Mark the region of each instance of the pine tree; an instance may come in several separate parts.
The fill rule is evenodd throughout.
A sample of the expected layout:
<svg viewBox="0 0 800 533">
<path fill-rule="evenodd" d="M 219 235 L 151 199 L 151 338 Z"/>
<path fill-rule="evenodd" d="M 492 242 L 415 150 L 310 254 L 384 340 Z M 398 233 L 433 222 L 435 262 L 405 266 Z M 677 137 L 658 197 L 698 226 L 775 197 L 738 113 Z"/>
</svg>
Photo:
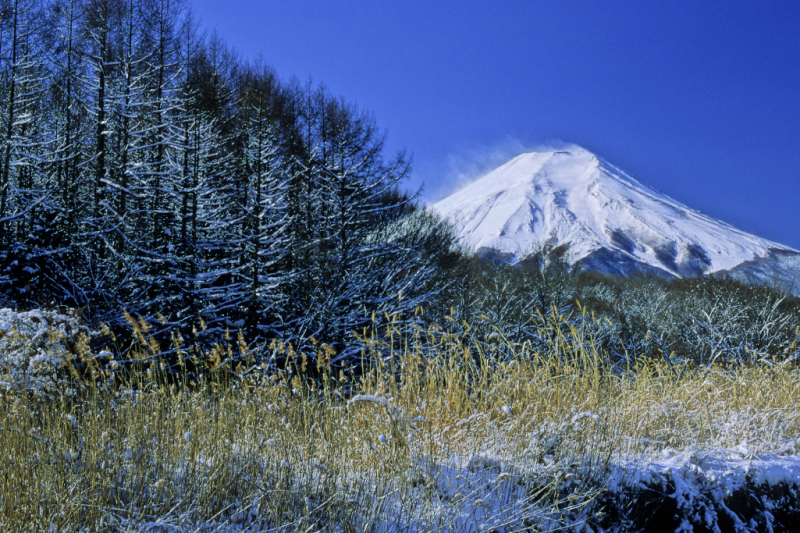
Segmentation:
<svg viewBox="0 0 800 533">
<path fill-rule="evenodd" d="M 239 123 L 241 131 L 240 147 L 243 152 L 243 167 L 246 173 L 241 184 L 238 207 L 242 215 L 242 268 L 236 273 L 241 282 L 240 308 L 244 318 L 244 325 L 252 340 L 262 337 L 273 336 L 282 332 L 282 324 L 286 315 L 287 287 L 291 280 L 290 274 L 283 270 L 288 252 L 288 219 L 286 193 L 288 168 L 274 117 L 274 108 L 278 94 L 275 75 L 262 64 L 244 73 L 239 81 L 240 91 Z"/>
<path fill-rule="evenodd" d="M 2 111 L 2 147 L 0 151 L 0 237 L 7 245 L 13 237 L 19 238 L 25 231 L 25 224 L 21 214 L 29 203 L 19 197 L 19 190 L 31 185 L 31 173 L 25 161 L 30 155 L 31 141 L 30 125 L 35 118 L 33 114 L 41 89 L 40 64 L 37 60 L 36 40 L 34 19 L 36 18 L 35 3 L 31 0 L 12 0 L 2 15 L 0 59 L 2 63 L 1 97 Z M 12 220 L 16 221 L 16 231 L 11 230 Z"/>
<path fill-rule="evenodd" d="M 0 56 L 2 60 L 2 82 L 0 86 L 2 126 L 2 153 L 0 157 L 0 269 L 4 274 L 0 282 L 24 301 L 36 304 L 44 299 L 43 263 L 55 244 L 49 232 L 55 217 L 51 197 L 54 191 L 49 184 L 49 162 L 54 157 L 52 137 L 46 118 L 47 107 L 47 81 L 49 77 L 39 36 L 46 31 L 38 2 L 17 0 L 8 4 L 3 16 Z"/>
<path fill-rule="evenodd" d="M 149 319 L 164 315 L 163 332 L 175 326 L 187 332 L 201 316 L 211 337 L 230 328 L 245 329 L 252 340 L 280 337 L 302 347 L 312 336 L 331 343 L 346 357 L 359 348 L 351 332 L 369 325 L 371 312 L 408 315 L 438 291 L 435 254 L 438 226 L 397 188 L 410 170 L 404 155 L 386 159 L 383 139 L 372 117 L 314 85 L 284 84 L 264 64 L 244 65 L 218 37 L 201 38 L 183 0 L 49 0 L 10 0 L 0 7 L 0 278 L 4 301 L 35 305 L 46 300 L 84 308 L 84 316 L 122 327 L 121 309 Z"/>
</svg>

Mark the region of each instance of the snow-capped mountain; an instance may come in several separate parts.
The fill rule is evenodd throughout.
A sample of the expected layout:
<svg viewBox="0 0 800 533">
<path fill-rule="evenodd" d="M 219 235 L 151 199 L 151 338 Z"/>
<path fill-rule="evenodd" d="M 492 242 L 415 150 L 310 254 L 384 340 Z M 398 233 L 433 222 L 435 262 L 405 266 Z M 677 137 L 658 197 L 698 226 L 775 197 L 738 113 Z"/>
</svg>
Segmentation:
<svg viewBox="0 0 800 533">
<path fill-rule="evenodd" d="M 739 230 L 723 222 L 711 218 L 639 182 L 620 169 L 582 148 L 575 147 L 565 151 L 534 152 L 522 154 L 436 204 L 432 207 L 454 224 L 460 242 L 479 252 L 494 252 L 513 262 L 541 249 L 545 244 L 554 247 L 569 244 L 569 261 L 585 268 L 626 275 L 634 271 L 646 271 L 679 277 L 729 271 L 762 277 L 789 273 L 790 277 L 800 272 L 800 252 Z"/>
</svg>

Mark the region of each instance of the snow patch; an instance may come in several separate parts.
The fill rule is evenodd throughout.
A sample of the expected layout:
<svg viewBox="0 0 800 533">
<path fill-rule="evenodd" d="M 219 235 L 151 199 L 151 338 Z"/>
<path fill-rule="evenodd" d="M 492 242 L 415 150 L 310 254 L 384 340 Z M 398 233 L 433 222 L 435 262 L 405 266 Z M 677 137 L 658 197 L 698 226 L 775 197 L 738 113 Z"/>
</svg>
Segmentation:
<svg viewBox="0 0 800 533">
<path fill-rule="evenodd" d="M 0 308 L 0 379 L 8 388 L 19 391 L 25 390 L 38 396 L 49 396 L 57 390 L 66 390 L 69 386 L 66 380 L 65 366 L 75 359 L 79 348 L 88 350 L 88 341 L 95 334 L 74 317 L 53 311 L 39 310 L 20 312 L 5 308 Z"/>
</svg>

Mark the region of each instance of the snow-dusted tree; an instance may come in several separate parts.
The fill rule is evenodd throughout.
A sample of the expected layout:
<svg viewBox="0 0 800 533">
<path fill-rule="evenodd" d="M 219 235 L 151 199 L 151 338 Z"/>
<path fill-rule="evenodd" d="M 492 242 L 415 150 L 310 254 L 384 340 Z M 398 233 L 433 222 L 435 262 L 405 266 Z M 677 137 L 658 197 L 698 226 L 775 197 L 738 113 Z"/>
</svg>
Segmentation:
<svg viewBox="0 0 800 533">
<path fill-rule="evenodd" d="M 49 162 L 54 158 L 52 136 L 47 120 L 47 81 L 49 74 L 43 57 L 40 36 L 46 29 L 39 3 L 32 0 L 16 0 L 5 4 L 0 12 L 0 175 L 0 268 L 4 273 L 4 285 L 12 286 L 17 296 L 23 300 L 35 301 L 40 290 L 43 257 L 41 249 L 53 247 L 50 231 L 54 218 L 53 204 L 48 200 L 53 191 L 49 184 Z"/>
<path fill-rule="evenodd" d="M 179 93 L 179 80 L 182 73 L 180 62 L 181 44 L 179 38 L 181 26 L 191 27 L 192 21 L 185 15 L 185 0 L 146 0 L 142 25 L 150 47 L 149 72 L 150 82 L 146 83 L 148 103 L 144 110 L 149 118 L 146 138 L 147 146 L 146 166 L 150 175 L 152 187 L 151 209 L 153 217 L 152 242 L 163 240 L 163 232 L 169 228 L 174 206 L 160 204 L 168 198 L 163 192 L 163 183 L 168 181 L 168 177 L 180 171 L 173 150 L 182 115 Z"/>
<path fill-rule="evenodd" d="M 98 230 L 98 237 L 103 238 L 101 226 L 104 218 L 102 199 L 107 189 L 104 183 L 107 179 L 108 172 L 106 138 L 113 132 L 109 129 L 108 118 L 108 109 L 110 104 L 109 91 L 109 79 L 117 65 L 112 55 L 113 50 L 110 34 L 113 28 L 114 3 L 118 0 L 88 0 L 86 7 L 83 32 L 87 43 L 86 54 L 88 69 L 84 82 L 88 99 L 85 104 L 93 120 L 94 132 L 93 146 L 94 150 L 93 168 L 94 172 L 94 183 L 92 189 L 92 198 L 91 215 Z M 96 249 L 101 255 L 105 255 L 105 246 L 101 245 Z"/>
<path fill-rule="evenodd" d="M 87 189 L 83 181 L 87 175 L 84 163 L 92 156 L 87 153 L 88 119 L 83 103 L 87 101 L 81 82 L 86 67 L 81 38 L 83 0 L 54 0 L 49 6 L 49 20 L 52 31 L 46 44 L 52 74 L 50 89 L 51 97 L 50 119 L 57 156 L 54 160 L 58 204 L 60 208 L 60 222 L 57 229 L 61 242 L 66 246 L 70 246 L 78 232 L 78 220 L 84 217 L 87 204 L 81 194 Z"/>
<path fill-rule="evenodd" d="M 106 283 L 98 283 L 103 274 L 94 263 L 95 254 L 90 246 L 97 227 L 94 212 L 96 174 L 93 163 L 96 154 L 94 146 L 97 128 L 92 116 L 95 94 L 87 83 L 89 78 L 91 42 L 86 31 L 90 7 L 85 0 L 53 0 L 47 3 L 45 32 L 36 37 L 41 39 L 49 67 L 48 108 L 44 115 L 49 130 L 45 135 L 52 145 L 51 155 L 48 159 L 47 187 L 50 192 L 49 199 L 55 214 L 53 225 L 47 231 L 58 247 L 49 254 L 46 272 L 49 290 L 55 301 L 72 306 L 92 306 L 94 297 Z"/>
<path fill-rule="evenodd" d="M 314 89 L 310 81 L 303 87 L 296 80 L 289 88 L 289 113 L 295 122 L 286 128 L 289 159 L 286 164 L 289 171 L 286 188 L 287 252 L 284 264 L 284 271 L 292 280 L 288 290 L 285 333 L 286 338 L 305 339 L 317 333 L 319 320 L 315 313 L 324 297 L 319 288 L 324 281 L 318 266 L 321 262 L 320 255 L 324 250 L 319 239 L 326 234 L 323 223 L 326 206 L 323 199 L 321 182 L 326 174 L 321 169 L 320 154 L 325 153 L 321 135 L 327 125 L 324 103 L 328 97 L 323 88 Z"/>
<path fill-rule="evenodd" d="M 361 114 L 341 101 L 328 100 L 321 116 L 327 120 L 323 125 L 319 171 L 323 175 L 320 180 L 323 202 L 321 221 L 323 225 L 317 261 L 320 278 L 325 280 L 318 289 L 322 298 L 316 310 L 319 322 L 317 335 L 343 346 L 350 335 L 373 309 L 367 309 L 364 304 L 369 296 L 361 290 L 370 275 L 369 268 L 375 255 L 385 253 L 384 243 L 369 238 L 375 234 L 384 209 L 389 210 L 392 206 L 382 205 L 381 197 L 388 194 L 407 173 L 409 167 L 401 156 L 387 166 L 382 159 L 383 140 L 377 132 L 371 117 Z"/>
<path fill-rule="evenodd" d="M 176 141 L 174 145 L 174 161 L 180 172 L 171 175 L 168 186 L 175 201 L 173 229 L 168 227 L 169 249 L 168 275 L 174 289 L 174 296 L 169 309 L 177 320 L 190 325 L 201 313 L 208 324 L 213 325 L 231 318 L 231 301 L 228 283 L 231 275 L 229 249 L 235 247 L 236 237 L 228 231 L 237 223 L 232 219 L 233 201 L 231 157 L 227 149 L 223 121 L 228 117 L 231 94 L 227 58 L 223 51 L 206 50 L 190 26 L 184 28 L 182 61 L 184 66 L 180 97 L 181 105 L 172 118 L 176 125 Z"/>
<path fill-rule="evenodd" d="M 69 141 L 63 139 L 65 182 L 74 189 L 75 195 L 67 201 L 74 229 L 71 233 L 72 255 L 64 266 L 67 279 L 64 284 L 70 295 L 71 304 L 85 306 L 89 315 L 95 310 L 108 312 L 119 304 L 115 299 L 118 285 L 125 282 L 117 263 L 114 242 L 115 236 L 109 183 L 112 160 L 107 151 L 112 142 L 113 126 L 110 122 L 113 80 L 117 74 L 113 43 L 113 33 L 118 27 L 118 0 L 87 0 L 83 2 L 62 2 L 56 15 L 64 50 L 60 53 L 58 76 L 69 83 L 69 95 L 62 95 L 62 121 L 70 120 Z M 65 63 L 70 70 L 63 71 Z"/>
<path fill-rule="evenodd" d="M 285 270 L 288 242 L 288 218 L 286 197 L 287 175 L 291 170 L 280 142 L 278 126 L 275 119 L 275 112 L 279 102 L 280 88 L 274 73 L 262 64 L 258 64 L 243 71 L 238 80 L 239 92 L 239 109 L 236 150 L 240 152 L 240 164 L 244 173 L 237 185 L 237 206 L 241 219 L 241 268 L 236 269 L 235 279 L 239 286 L 238 306 L 251 339 L 276 335 L 282 332 L 286 311 L 286 293 L 291 277 Z"/>
<path fill-rule="evenodd" d="M 109 177 L 104 183 L 108 188 L 107 219 L 113 222 L 108 229 L 116 236 L 112 239 L 117 267 L 128 279 L 127 287 L 118 286 L 117 300 L 129 310 L 146 316 L 158 313 L 163 297 L 171 291 L 168 269 L 174 261 L 172 255 L 175 224 L 176 195 L 170 185 L 181 172 L 175 154 L 180 108 L 176 78 L 179 71 L 178 43 L 175 38 L 173 25 L 180 13 L 180 4 L 173 2 L 149 2 L 126 0 L 116 6 L 119 29 L 115 34 L 114 44 L 118 75 L 113 79 L 108 121 L 113 127 L 108 141 Z"/>
<path fill-rule="evenodd" d="M 430 255 L 422 253 L 413 230 L 420 222 L 400 221 L 413 210 L 409 199 L 396 190 L 409 168 L 404 158 L 384 159 L 382 139 L 371 118 L 317 87 L 287 87 L 265 66 L 245 67 L 218 37 L 200 38 L 182 0 L 48 0 L 45 16 L 34 15 L 39 0 L 9 0 L 0 4 L 0 250 L 10 285 L 30 279 L 34 271 L 45 272 L 46 291 L 60 302 L 83 307 L 88 318 L 114 319 L 122 308 L 149 318 L 161 312 L 168 324 L 188 329 L 201 315 L 211 331 L 243 327 L 254 339 L 275 336 L 302 342 L 313 335 L 344 348 L 351 344 L 351 331 L 362 327 L 372 311 L 406 312 L 433 292 Z M 44 258 L 46 265 L 31 265 L 31 259 Z"/>
<path fill-rule="evenodd" d="M 7 242 L 12 238 L 24 237 L 25 229 L 24 218 L 20 216 L 30 199 L 20 198 L 20 189 L 32 188 L 31 152 L 36 150 L 31 126 L 41 93 L 42 81 L 42 67 L 36 47 L 36 6 L 33 0 L 12 0 L 0 14 L 0 102 L 2 146 L 0 152 L 0 238 Z M 11 220 L 18 222 L 12 225 Z"/>
<path fill-rule="evenodd" d="M 396 317 L 395 323 L 399 328 L 414 325 L 417 310 L 434 311 L 439 295 L 448 283 L 446 269 L 448 257 L 455 252 L 455 238 L 451 227 L 436 214 L 424 209 L 417 209 L 397 215 L 397 204 L 393 201 L 379 209 L 396 212 L 380 219 L 362 245 L 363 258 L 355 270 L 354 278 L 362 280 L 360 284 L 353 284 L 353 288 L 360 293 L 362 315 L 353 316 L 364 325 L 363 310 L 374 311 L 378 317 L 385 316 Z"/>
<path fill-rule="evenodd" d="M 292 250 L 299 268 L 293 280 L 291 298 L 294 320 L 293 336 L 300 342 L 312 336 L 333 344 L 344 359 L 356 349 L 352 333 L 368 325 L 373 311 L 412 316 L 414 309 L 437 291 L 432 255 L 426 254 L 420 232 L 422 219 L 401 221 L 414 210 L 410 199 L 397 191 L 398 184 L 408 174 L 409 165 L 402 154 L 388 161 L 383 156 L 384 138 L 379 134 L 371 116 L 327 95 L 323 89 L 309 89 L 296 92 L 299 122 L 297 129 L 304 141 L 298 163 L 301 172 L 288 182 L 289 237 L 299 248 Z M 302 191 L 313 190 L 302 203 L 292 204 L 296 186 Z"/>
<path fill-rule="evenodd" d="M 106 248 L 112 253 L 114 269 L 118 274 L 116 298 L 131 311 L 131 302 L 141 302 L 142 287 L 120 286 L 119 281 L 140 270 L 141 257 L 148 249 L 143 234 L 149 228 L 151 215 L 144 200 L 149 194 L 146 166 L 146 153 L 149 148 L 148 135 L 151 124 L 148 116 L 149 106 L 146 82 L 151 76 L 152 51 L 147 46 L 140 31 L 145 15 L 133 0 L 125 0 L 115 3 L 113 20 L 117 26 L 110 39 L 115 68 L 113 77 L 107 80 L 106 125 L 103 156 L 107 166 L 101 184 L 103 192 L 100 202 L 103 214 L 102 227 L 102 239 Z"/>
</svg>

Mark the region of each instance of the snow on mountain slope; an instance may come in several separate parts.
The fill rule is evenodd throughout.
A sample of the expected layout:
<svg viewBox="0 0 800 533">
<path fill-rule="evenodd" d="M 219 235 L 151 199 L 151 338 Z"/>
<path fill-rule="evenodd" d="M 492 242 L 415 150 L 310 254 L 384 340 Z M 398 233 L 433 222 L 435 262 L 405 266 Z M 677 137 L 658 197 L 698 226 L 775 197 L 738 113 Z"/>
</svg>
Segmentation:
<svg viewBox="0 0 800 533">
<path fill-rule="evenodd" d="M 571 262 L 584 261 L 592 269 L 600 263 L 629 263 L 679 276 L 693 275 L 729 270 L 743 263 L 769 257 L 776 253 L 799 254 L 796 250 L 746 233 L 694 210 L 640 183 L 623 171 L 584 149 L 575 147 L 565 151 L 523 153 L 432 207 L 454 224 L 460 242 L 476 250 L 486 249 L 512 255 L 512 260 L 518 260 L 547 244 L 554 246 L 569 244 Z"/>
</svg>

